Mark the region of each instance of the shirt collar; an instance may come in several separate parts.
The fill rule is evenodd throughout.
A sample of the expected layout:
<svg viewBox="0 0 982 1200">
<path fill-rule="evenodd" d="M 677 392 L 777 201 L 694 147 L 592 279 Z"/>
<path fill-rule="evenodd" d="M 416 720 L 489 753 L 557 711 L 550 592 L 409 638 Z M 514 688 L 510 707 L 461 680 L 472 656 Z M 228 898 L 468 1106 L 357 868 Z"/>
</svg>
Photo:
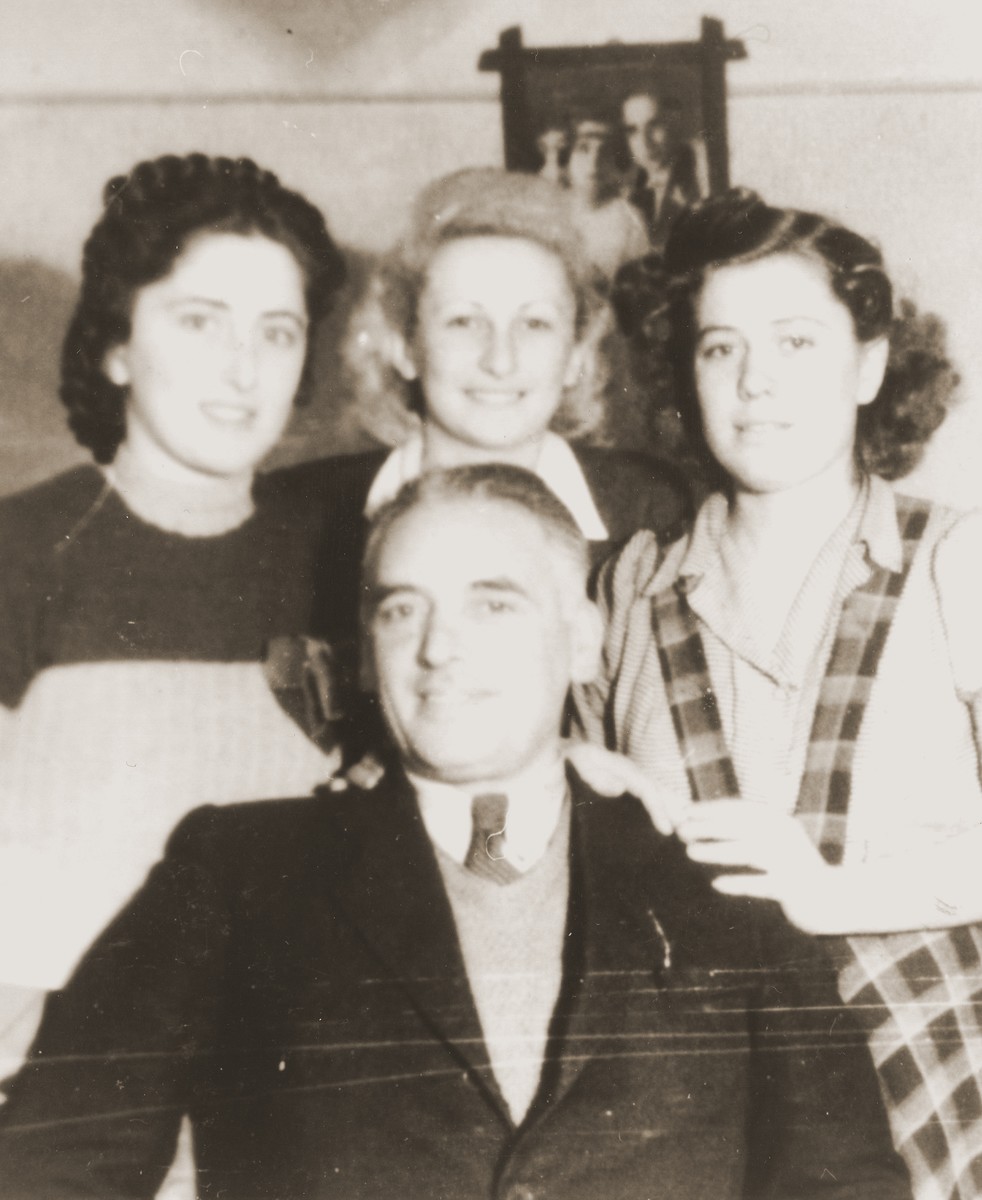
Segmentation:
<svg viewBox="0 0 982 1200">
<path fill-rule="evenodd" d="M 367 496 L 364 513 L 370 519 L 380 507 L 394 498 L 403 485 L 418 477 L 422 472 L 423 437 L 418 433 L 412 433 L 407 440 L 389 453 L 373 480 Z"/>
<path fill-rule="evenodd" d="M 853 544 L 862 545 L 868 562 L 894 572 L 901 570 L 903 561 L 902 546 L 897 517 L 895 493 L 889 483 L 877 476 L 868 476 L 864 480 L 860 497 L 860 513 Z M 717 492 L 706 498 L 696 516 L 687 547 L 682 555 L 677 574 L 685 583 L 687 590 L 692 590 L 707 573 L 718 558 L 720 539 L 724 533 L 729 501 L 723 493 Z M 644 595 L 652 595 L 664 585 L 654 575 L 644 590 Z"/>
<path fill-rule="evenodd" d="M 608 531 L 601 517 L 575 453 L 565 440 L 550 431 L 545 436 L 536 469 L 539 476 L 570 511 L 584 536 L 590 541 L 608 540 Z M 423 453 L 423 438 L 421 433 L 415 433 L 389 454 L 373 481 L 366 500 L 365 515 L 370 518 L 378 508 L 393 498 L 404 484 L 418 477 L 422 471 Z"/>
<path fill-rule="evenodd" d="M 490 792 L 503 792 L 509 797 L 503 850 L 505 858 L 520 870 L 528 870 L 540 860 L 557 828 L 567 792 L 563 760 L 557 753 L 556 757 L 535 764 L 519 775 L 503 781 L 492 781 L 471 785 L 448 784 L 406 772 L 416 793 L 423 824 L 432 843 L 458 863 L 464 862 L 472 834 L 471 801 L 475 795 Z"/>
<path fill-rule="evenodd" d="M 903 566 L 903 549 L 897 514 L 896 497 L 892 486 L 879 476 L 869 476 L 866 483 L 867 498 L 855 541 L 864 543 L 869 561 L 891 572 L 899 572 Z"/>
</svg>

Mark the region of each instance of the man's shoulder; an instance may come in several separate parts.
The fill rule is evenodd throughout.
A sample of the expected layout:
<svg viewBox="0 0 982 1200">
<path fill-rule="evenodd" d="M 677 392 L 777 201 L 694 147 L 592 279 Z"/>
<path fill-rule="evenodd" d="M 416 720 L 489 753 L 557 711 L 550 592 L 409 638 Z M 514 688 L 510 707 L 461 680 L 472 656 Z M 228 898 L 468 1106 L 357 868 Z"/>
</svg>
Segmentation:
<svg viewBox="0 0 982 1200">
<path fill-rule="evenodd" d="M 666 836 L 656 831 L 642 802 L 630 794 L 612 798 L 598 795 L 574 775 L 571 783 L 578 840 L 596 879 L 623 899 L 620 906 L 625 913 L 633 910 L 671 945 L 676 966 L 683 969 L 743 972 L 745 980 L 759 983 L 762 976 L 784 971 L 802 963 L 814 965 L 818 948 L 813 940 L 793 929 L 773 902 L 725 895 L 713 889 L 711 869 L 690 859 L 677 836 Z"/>
<path fill-rule="evenodd" d="M 707 870 L 689 859 L 678 837 L 663 835 L 657 831 L 641 801 L 628 793 L 617 797 L 600 796 L 574 774 L 571 778 L 574 818 L 581 832 L 581 843 L 611 886 L 627 894 L 633 891 L 640 903 L 649 907 L 653 904 L 683 911 L 697 908 L 722 912 L 727 900 L 713 891 Z"/>
<path fill-rule="evenodd" d="M 167 841 L 167 858 L 193 861 L 209 869 L 234 868 L 238 873 L 255 868 L 278 870 L 277 864 L 285 860 L 299 863 L 313 853 L 327 852 L 336 842 L 366 831 L 391 806 L 392 788 L 383 784 L 369 792 L 352 786 L 338 792 L 325 785 L 308 796 L 249 801 L 220 806 L 208 805 L 194 809 L 181 820 Z"/>
</svg>

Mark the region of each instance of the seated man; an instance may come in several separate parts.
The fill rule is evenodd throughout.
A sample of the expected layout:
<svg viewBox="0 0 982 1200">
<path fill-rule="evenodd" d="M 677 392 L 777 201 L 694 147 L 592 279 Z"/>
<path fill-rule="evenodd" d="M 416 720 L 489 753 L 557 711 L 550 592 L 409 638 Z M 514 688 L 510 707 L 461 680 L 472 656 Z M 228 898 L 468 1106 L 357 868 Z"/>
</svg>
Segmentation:
<svg viewBox="0 0 982 1200">
<path fill-rule="evenodd" d="M 151 1197 L 167 1168 L 182 1113 L 192 1119 L 201 1197 L 408 1200 L 557 1197 L 566 1200 L 851 1197 L 863 1200 L 909 1197 L 906 1175 L 892 1152 L 867 1050 L 838 1007 L 832 976 L 816 948 L 763 903 L 719 897 L 675 841 L 659 836 L 634 798 L 599 799 L 562 767 L 559 731 L 568 685 L 595 672 L 600 634 L 596 612 L 585 598 L 586 546 L 569 514 L 536 477 L 516 468 L 484 465 L 431 474 L 409 485 L 376 516 L 365 553 L 365 623 L 374 681 L 402 763 L 374 789 L 198 810 L 183 821 L 144 887 L 91 949 L 65 991 L 52 995 L 29 1063 L 11 1083 L 0 1121 L 0 1196 L 25 1200 L 80 1196 Z"/>
</svg>

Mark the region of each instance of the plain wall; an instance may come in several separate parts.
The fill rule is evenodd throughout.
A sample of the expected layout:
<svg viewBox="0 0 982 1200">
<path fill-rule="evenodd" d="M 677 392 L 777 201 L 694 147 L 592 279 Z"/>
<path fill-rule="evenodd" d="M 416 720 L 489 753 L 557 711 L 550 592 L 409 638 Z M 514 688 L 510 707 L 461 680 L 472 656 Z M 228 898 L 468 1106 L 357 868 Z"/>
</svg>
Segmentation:
<svg viewBox="0 0 982 1200">
<path fill-rule="evenodd" d="M 397 236 L 411 194 L 433 175 L 464 165 L 502 161 L 497 76 L 477 72 L 477 59 L 506 26 L 520 24 L 527 46 L 697 39 L 703 8 L 692 1 L 611 0 L 576 5 L 567 0 L 98 0 L 33 0 L 29 7 L 6 0 L 0 13 L 0 136 L 5 178 L 0 244 L 0 491 L 41 476 L 76 457 L 56 400 L 58 344 L 70 306 L 82 240 L 97 214 L 104 180 L 149 155 L 193 150 L 251 155 L 326 208 L 333 231 L 358 259 L 382 249 Z M 944 317 L 963 381 L 962 398 L 909 487 L 958 504 L 982 503 L 982 361 L 976 347 L 974 306 L 982 284 L 982 247 L 974 235 L 982 162 L 982 71 L 977 54 L 979 17 L 973 0 L 827 0 L 821 5 L 790 0 L 717 0 L 710 13 L 747 46 L 748 59 L 728 65 L 731 177 L 776 201 L 827 210 L 880 241 L 902 290 Z M 319 453 L 357 443 L 356 427 L 331 377 L 323 378 L 317 407 L 302 416 L 298 430 Z"/>
</svg>

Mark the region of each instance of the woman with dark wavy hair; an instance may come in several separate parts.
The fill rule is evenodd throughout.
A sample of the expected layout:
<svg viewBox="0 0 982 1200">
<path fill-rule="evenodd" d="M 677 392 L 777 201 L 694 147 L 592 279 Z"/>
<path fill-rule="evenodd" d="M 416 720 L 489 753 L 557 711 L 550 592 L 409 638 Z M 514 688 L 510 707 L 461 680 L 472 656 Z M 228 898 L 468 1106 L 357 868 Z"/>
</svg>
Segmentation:
<svg viewBox="0 0 982 1200">
<path fill-rule="evenodd" d="M 356 594 L 356 558 L 345 542 L 360 529 L 357 509 L 345 527 L 346 483 L 340 471 L 330 504 L 325 483 L 313 505 L 293 470 L 257 476 L 257 467 L 279 439 L 309 375 L 313 334 L 344 280 L 345 266 L 317 208 L 250 160 L 187 155 L 144 162 L 106 184 L 103 211 L 84 247 L 80 297 L 63 345 L 61 394 L 74 434 L 96 460 L 0 502 L 0 876 L 9 914 L 15 901 L 30 919 L 4 922 L 0 943 L 0 971 L 6 982 L 59 987 L 74 959 L 158 856 L 170 827 L 191 806 L 305 792 L 330 774 L 335 760 L 311 742 L 277 702 L 266 680 L 263 658 L 276 638 L 312 633 L 319 561 L 330 559 L 338 593 Z"/>
<path fill-rule="evenodd" d="M 662 803 L 655 820 L 677 831 L 694 859 L 712 865 L 720 892 L 778 900 L 791 920 L 813 933 L 839 935 L 840 987 L 868 1033 L 898 1147 L 908 1164 L 919 1200 L 977 1195 L 982 1182 L 982 919 L 980 743 L 982 712 L 982 514 L 963 515 L 905 496 L 888 484 L 913 468 L 944 415 L 954 380 L 937 323 L 895 303 L 880 251 L 865 238 L 819 215 L 769 206 L 753 193 L 738 191 L 691 207 L 673 228 L 663 258 L 650 257 L 621 274 L 617 301 L 649 357 L 655 384 L 669 385 L 717 483 L 687 536 L 668 547 L 641 533 L 606 570 L 601 587 L 609 621 L 605 680 L 582 700 L 583 721 L 597 740 L 606 734 L 641 767 Z"/>
</svg>

